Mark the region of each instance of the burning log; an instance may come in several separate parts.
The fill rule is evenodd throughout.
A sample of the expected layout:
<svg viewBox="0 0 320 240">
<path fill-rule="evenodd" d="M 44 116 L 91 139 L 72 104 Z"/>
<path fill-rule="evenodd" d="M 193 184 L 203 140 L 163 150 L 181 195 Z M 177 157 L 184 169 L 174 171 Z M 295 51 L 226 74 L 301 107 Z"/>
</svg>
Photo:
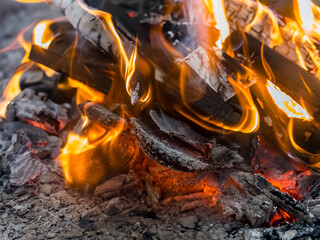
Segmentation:
<svg viewBox="0 0 320 240">
<path fill-rule="evenodd" d="M 91 102 L 88 102 L 78 105 L 78 107 L 81 113 L 86 116 L 92 121 L 97 123 L 101 126 L 107 129 L 116 127 L 120 124 L 123 124 L 123 130 L 125 130 L 128 128 L 128 124 L 126 120 L 120 117 L 105 107 L 100 104 L 95 103 Z"/>
<path fill-rule="evenodd" d="M 305 106 L 310 114 L 318 121 L 320 121 L 319 117 L 320 101 L 320 84 L 319 79 L 283 56 L 265 45 L 263 48 L 263 57 L 262 54 L 262 43 L 254 37 L 246 34 L 247 43 L 249 55 L 254 57 L 250 60 L 252 63 L 252 69 L 260 76 L 265 79 L 267 79 L 272 75 L 275 79 L 269 79 L 275 83 L 278 87 L 293 98 L 297 102 Z M 245 41 L 239 32 L 236 32 L 231 35 L 231 41 L 234 47 L 239 53 L 243 53 L 242 47 Z M 273 71 L 270 73 L 265 67 L 266 63 Z"/>
<path fill-rule="evenodd" d="M 199 171 L 209 169 L 210 165 L 205 161 L 205 157 L 198 151 L 190 149 L 185 147 L 183 143 L 178 143 L 178 141 L 174 139 L 164 135 L 159 131 L 155 131 L 153 130 L 140 120 L 135 118 L 131 118 L 131 123 L 134 127 L 130 130 L 135 137 L 138 142 L 140 147 L 146 154 L 146 155 L 164 165 L 177 170 L 182 171 Z"/>
<path fill-rule="evenodd" d="M 229 21 L 231 30 L 236 32 L 238 29 L 237 23 L 241 26 L 242 29 L 245 29 L 249 26 L 251 26 L 247 33 L 258 39 L 262 42 L 271 47 L 274 46 L 274 50 L 299 65 L 300 62 L 296 52 L 296 44 L 298 44 L 298 48 L 301 53 L 301 57 L 304 61 L 309 69 L 314 69 L 315 66 L 304 44 L 300 44 L 297 42 L 302 41 L 304 35 L 300 32 L 285 26 L 283 22 L 274 15 L 273 15 L 274 19 L 270 19 L 270 13 L 273 14 L 270 9 L 267 10 L 266 7 L 254 1 L 238 0 L 224 0 L 227 17 Z M 259 8 L 259 12 L 264 12 L 264 16 L 253 25 L 250 25 L 255 18 Z M 282 36 L 277 35 L 277 29 L 281 35 Z M 278 40 L 279 45 L 275 44 Z M 267 14 L 266 14 L 269 10 L 269 17 Z M 283 39 L 282 43 L 280 42 L 281 38 Z M 297 39 L 295 42 L 291 39 Z M 274 25 L 281 25 L 278 27 Z M 273 37 L 278 39 L 272 39 Z"/>
</svg>

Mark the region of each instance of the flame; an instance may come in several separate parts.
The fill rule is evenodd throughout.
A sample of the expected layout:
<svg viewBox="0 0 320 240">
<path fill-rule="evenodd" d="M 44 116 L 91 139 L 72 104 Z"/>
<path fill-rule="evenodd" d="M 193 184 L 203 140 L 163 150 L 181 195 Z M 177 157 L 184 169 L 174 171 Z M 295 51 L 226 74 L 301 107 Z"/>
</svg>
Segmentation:
<svg viewBox="0 0 320 240">
<path fill-rule="evenodd" d="M 23 73 L 32 67 L 34 63 L 30 62 L 28 58 L 31 50 L 31 46 L 32 46 L 31 42 L 27 42 L 24 37 L 24 34 L 34 26 L 35 22 L 22 30 L 18 35 L 17 39 L 11 43 L 8 47 L 0 51 L 0 52 L 8 51 L 16 48 L 21 47 L 25 50 L 25 55 L 21 62 L 21 66 L 10 80 L 5 89 L 2 95 L 0 105 L 0 117 L 5 117 L 7 105 L 21 92 L 20 85 L 20 79 Z M 33 43 L 37 45 L 42 47 L 47 48 L 53 39 L 52 33 L 49 29 L 50 24 L 59 19 L 55 19 L 53 20 L 47 20 L 37 23 L 33 30 Z M 44 70 L 48 76 L 52 76 L 56 72 L 40 64 L 37 64 L 40 68 Z"/>
<path fill-rule="evenodd" d="M 135 72 L 137 55 L 137 48 L 138 36 L 136 39 L 135 47 L 130 56 L 129 58 L 127 54 L 120 37 L 113 23 L 112 19 L 112 15 L 106 12 L 98 10 L 89 9 L 85 4 L 80 1 L 82 0 L 77 0 L 78 3 L 83 9 L 89 13 L 102 19 L 105 25 L 106 31 L 111 32 L 115 39 L 120 53 L 121 59 L 121 69 L 122 69 L 121 73 L 123 77 L 125 80 L 127 93 L 131 96 L 130 85 L 134 72 Z M 148 102 L 148 100 L 151 96 L 152 95 L 147 93 L 147 94 L 142 95 L 144 96 L 138 101 L 141 102 Z M 150 92 L 150 89 L 147 91 Z"/>
<path fill-rule="evenodd" d="M 120 121 L 116 127 L 108 131 L 96 124 L 91 124 L 88 128 L 85 136 L 81 136 L 74 133 L 70 133 L 66 144 L 61 153 L 59 160 L 64 171 L 64 175 L 67 183 L 70 185 L 80 186 L 87 183 L 96 184 L 106 175 L 106 171 L 108 171 L 105 166 L 106 157 L 112 157 L 109 155 L 112 150 L 112 144 L 122 132 L 124 128 L 124 121 Z"/>
<path fill-rule="evenodd" d="M 220 36 L 217 42 L 216 43 L 219 49 L 220 49 L 224 48 L 222 46 L 226 38 L 229 36 L 230 32 L 224 5 L 224 1 L 222 0 L 203 0 L 203 1 L 209 12 L 209 13 L 213 15 L 215 19 L 215 23 L 214 25 L 219 31 L 220 29 Z"/>
<path fill-rule="evenodd" d="M 55 20 L 46 20 L 39 22 L 35 27 L 33 31 L 33 43 L 38 46 L 46 49 L 48 48 L 54 38 L 54 36 L 52 36 L 52 33 L 49 27 Z"/>
<path fill-rule="evenodd" d="M 269 93 L 274 101 L 274 102 L 278 107 L 280 109 L 290 118 L 297 118 L 309 121 L 313 119 L 312 118 L 306 110 L 289 96 L 280 90 L 281 89 L 268 80 L 267 83 L 266 87 L 267 87 Z"/>
<path fill-rule="evenodd" d="M 271 22 L 272 29 L 271 34 L 271 38 L 272 42 L 270 43 L 274 46 L 277 46 L 281 44 L 283 40 L 281 34 L 278 23 L 277 18 L 274 14 L 271 9 L 266 6 L 265 6 L 258 1 L 257 2 L 257 10 L 256 14 L 254 18 L 250 24 L 246 26 L 245 31 L 247 31 L 248 32 L 253 26 L 261 21 L 265 15 L 269 16 L 269 18 Z"/>
<path fill-rule="evenodd" d="M 202 127 L 211 131 L 221 132 L 220 128 L 224 129 L 222 132 L 229 131 L 233 131 L 247 133 L 251 133 L 257 131 L 259 127 L 260 123 L 260 119 L 259 114 L 251 94 L 249 86 L 248 86 L 240 81 L 236 81 L 229 77 L 229 81 L 234 89 L 239 100 L 239 102 L 242 108 L 242 115 L 240 120 L 238 124 L 232 125 L 228 125 L 222 122 L 212 118 L 211 116 L 206 116 L 202 115 L 192 108 L 188 100 L 188 97 L 185 92 L 187 78 L 186 77 L 186 66 L 182 65 L 181 69 L 180 82 L 180 88 L 182 100 L 184 105 L 192 114 L 186 112 L 176 106 L 176 110 L 185 117 L 189 119 Z"/>
</svg>

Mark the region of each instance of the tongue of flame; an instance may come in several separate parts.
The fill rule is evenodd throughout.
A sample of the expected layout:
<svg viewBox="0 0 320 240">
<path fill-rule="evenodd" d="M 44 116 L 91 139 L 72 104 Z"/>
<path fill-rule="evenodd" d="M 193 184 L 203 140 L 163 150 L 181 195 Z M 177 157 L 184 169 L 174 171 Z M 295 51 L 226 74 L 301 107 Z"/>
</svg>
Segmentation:
<svg viewBox="0 0 320 240">
<path fill-rule="evenodd" d="M 289 96 L 280 90 L 279 88 L 269 81 L 267 83 L 267 88 L 274 101 L 279 108 L 290 118 L 297 118 L 310 121 L 312 118 L 304 108 L 295 101 Z"/>
<path fill-rule="evenodd" d="M 23 73 L 32 67 L 33 63 L 28 60 L 28 58 L 31 48 L 31 43 L 26 41 L 24 38 L 24 34 L 35 24 L 33 23 L 21 31 L 18 36 L 16 41 L 14 41 L 12 45 L 9 45 L 13 48 L 5 48 L 8 50 L 14 49 L 15 43 L 18 42 L 20 46 L 24 49 L 26 53 L 24 57 L 21 62 L 22 64 L 18 70 L 10 80 L 5 89 L 1 98 L 0 107 L 0 117 L 5 117 L 7 105 L 21 92 L 20 85 L 20 79 Z M 56 20 L 46 20 L 38 23 L 35 27 L 33 31 L 33 44 L 46 48 L 48 47 L 53 39 L 52 33 L 49 28 L 50 24 Z M 39 64 L 38 66 L 44 70 L 49 76 L 52 75 L 53 71 Z"/>
<path fill-rule="evenodd" d="M 220 29 L 220 37 L 216 43 L 219 49 L 222 49 L 222 45 L 225 40 L 229 35 L 230 34 L 229 27 L 225 11 L 224 4 L 223 0 L 203 0 L 203 1 L 206 6 L 209 13 L 213 15 L 215 19 L 215 23 L 214 25 L 219 31 Z"/>
</svg>

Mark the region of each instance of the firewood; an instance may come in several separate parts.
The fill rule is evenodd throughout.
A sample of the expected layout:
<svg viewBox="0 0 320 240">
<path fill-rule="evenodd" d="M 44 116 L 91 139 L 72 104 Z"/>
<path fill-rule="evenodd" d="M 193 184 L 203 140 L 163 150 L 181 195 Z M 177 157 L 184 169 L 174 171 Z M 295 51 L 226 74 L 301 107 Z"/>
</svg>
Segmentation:
<svg viewBox="0 0 320 240">
<path fill-rule="evenodd" d="M 205 162 L 205 158 L 199 151 L 193 150 L 183 146 L 181 143 L 179 145 L 177 140 L 169 137 L 164 136 L 160 131 L 155 131 L 153 130 L 140 120 L 135 118 L 131 118 L 131 123 L 133 126 L 131 130 L 132 133 L 135 137 L 140 147 L 146 154 L 146 155 L 164 165 L 165 166 L 175 169 L 179 171 L 198 171 L 205 170 L 210 168 L 209 164 Z"/>
<path fill-rule="evenodd" d="M 131 18 L 118 7 L 110 2 L 104 1 L 99 1 L 100 9 L 105 10 L 112 15 L 112 19 L 117 30 L 126 49 L 133 48 L 135 39 L 139 32 L 138 45 L 139 55 L 144 56 L 149 59 L 158 70 L 165 75 L 165 79 L 157 79 L 165 83 L 159 83 L 158 87 L 163 89 L 167 94 L 167 98 L 173 98 L 177 104 L 183 105 L 179 88 L 179 79 L 180 67 L 176 61 L 177 56 L 166 53 L 160 48 L 156 46 L 148 40 L 148 31 L 140 30 L 137 20 Z M 202 87 L 203 91 L 203 97 L 196 101 L 190 103 L 190 106 L 199 112 L 206 114 L 227 124 L 235 124 L 239 122 L 241 115 L 236 107 L 224 101 L 221 96 L 204 81 L 199 74 L 190 68 L 189 70 L 190 74 L 191 82 L 199 84 L 196 87 L 189 83 L 186 94 L 192 99 L 197 99 L 202 92 L 198 92 L 199 85 L 207 85 Z M 92 42 L 96 44 L 100 48 L 106 50 L 104 45 L 96 43 L 96 34 L 100 35 L 100 43 L 108 42 L 114 46 L 118 45 L 111 41 L 109 37 L 110 33 L 100 33 L 108 30 L 100 27 L 102 24 L 98 17 L 91 15 L 91 19 L 85 16 L 83 19 L 81 17 L 81 29 L 78 28 L 80 32 Z M 66 0 L 62 1 L 55 0 L 54 3 L 62 9 L 68 9 L 65 13 L 71 23 L 79 20 L 77 13 L 84 11 L 76 2 L 72 3 L 72 8 L 67 6 L 71 2 Z M 68 63 L 66 62 L 61 65 L 59 70 L 68 73 Z M 87 27 L 86 31 L 97 32 L 92 35 L 86 35 L 82 29 Z M 49 65 L 49 59 L 39 59 L 42 64 Z M 90 20 L 99 26 L 92 28 L 91 22 L 84 24 Z M 51 67 L 57 70 L 57 67 L 51 63 Z M 33 60 L 37 61 L 37 58 L 32 57 Z M 80 78 L 82 74 L 77 74 Z M 58 60 L 58 56 L 54 57 Z M 94 85 L 100 86 L 98 83 Z"/>
<path fill-rule="evenodd" d="M 93 121 L 97 123 L 101 126 L 107 129 L 112 128 L 113 128 L 120 125 L 118 124 L 123 124 L 123 130 L 127 129 L 128 128 L 128 124 L 126 120 L 120 117 L 105 107 L 103 105 L 91 102 L 87 102 L 79 105 L 78 106 L 79 109 L 82 114 L 86 116 L 91 120 L 89 121 Z"/>
<path fill-rule="evenodd" d="M 116 41 L 114 37 L 111 32 L 104 29 L 104 25 L 102 21 L 97 17 L 93 16 L 80 6 L 78 1 L 70 0 L 52 0 L 51 2 L 59 8 L 65 15 L 73 26 L 75 28 L 81 32 L 84 36 L 95 44 L 107 53 L 112 54 L 118 57 L 119 50 L 115 41 Z"/>
<path fill-rule="evenodd" d="M 236 0 L 224 0 L 227 18 L 228 17 L 229 22 L 231 31 L 238 31 L 237 22 L 243 30 L 251 23 L 254 18 L 258 7 L 256 1 Z M 296 47 L 292 40 L 293 38 L 293 31 L 290 31 L 290 29 L 282 27 L 284 23 L 280 23 L 280 29 L 283 41 L 279 46 L 275 46 L 274 49 L 282 55 L 299 65 L 299 60 L 295 51 Z M 264 16 L 258 24 L 253 25 L 251 29 L 247 33 L 251 35 L 267 45 L 271 46 L 271 33 L 272 27 L 268 16 Z M 314 69 L 314 65 L 307 50 L 303 46 L 302 44 L 298 44 L 298 49 L 301 51 L 302 57 L 305 61 L 306 65 L 311 69 Z M 294 33 L 298 34 L 296 38 L 301 40 L 303 36 L 299 33 Z M 250 7 L 248 4 L 249 1 Z"/>
<path fill-rule="evenodd" d="M 287 59 L 274 50 L 264 45 L 263 56 L 273 73 L 274 79 L 268 79 L 270 80 L 283 91 L 290 96 L 297 102 L 307 107 L 308 111 L 313 117 L 319 121 L 320 97 L 320 83 L 319 79 L 293 62 Z M 249 55 L 252 56 L 251 63 L 252 61 L 252 68 L 256 74 L 265 79 L 270 78 L 263 65 L 263 59 L 261 55 L 261 51 L 262 43 L 254 37 L 247 34 L 244 36 L 246 36 L 248 43 Z M 238 53 L 242 53 L 241 42 L 243 43 L 238 32 L 236 32 L 231 35 L 231 41 L 234 46 L 237 46 Z M 258 80 L 262 82 L 262 79 Z"/>
</svg>

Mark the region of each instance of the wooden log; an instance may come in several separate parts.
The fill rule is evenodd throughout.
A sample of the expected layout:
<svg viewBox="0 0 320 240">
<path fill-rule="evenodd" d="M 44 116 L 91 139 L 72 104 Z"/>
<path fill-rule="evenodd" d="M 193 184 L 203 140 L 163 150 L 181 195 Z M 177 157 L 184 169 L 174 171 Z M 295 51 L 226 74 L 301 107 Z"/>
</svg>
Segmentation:
<svg viewBox="0 0 320 240">
<path fill-rule="evenodd" d="M 116 127 L 120 125 L 121 124 L 123 124 L 123 130 L 127 129 L 128 128 L 128 124 L 126 120 L 120 117 L 105 107 L 103 105 L 92 102 L 84 102 L 86 103 L 79 104 L 78 107 L 81 113 L 86 116 L 92 121 L 96 122 L 97 123 L 101 126 L 107 129 Z"/>
<path fill-rule="evenodd" d="M 269 76 L 263 65 L 263 57 L 270 67 L 275 79 L 271 79 L 279 88 L 290 96 L 299 103 L 307 107 L 309 113 L 318 121 L 320 121 L 319 111 L 320 109 L 320 80 L 312 74 L 306 71 L 274 50 L 264 45 L 264 51 L 263 49 L 264 57 L 261 56 L 261 51 L 262 43 L 254 37 L 246 34 L 248 45 L 249 55 L 252 56 L 252 68 L 256 74 L 265 79 L 269 78 Z M 241 47 L 244 42 L 242 38 L 239 38 L 239 32 L 236 32 L 231 35 L 231 41 L 237 48 L 239 53 L 243 53 Z"/>
<path fill-rule="evenodd" d="M 238 31 L 237 22 L 241 27 L 243 31 L 253 20 L 257 11 L 258 7 L 257 3 L 255 1 L 239 0 L 224 0 L 227 18 L 228 17 L 229 22 L 231 31 Z M 283 23 L 280 22 L 280 26 L 279 27 L 283 41 L 280 45 L 274 46 L 274 50 L 275 50 L 288 59 L 299 65 L 299 60 L 296 51 L 296 47 L 292 40 L 294 31 L 288 27 L 285 27 Z M 262 42 L 269 46 L 273 45 L 271 44 L 271 34 L 272 28 L 269 17 L 265 15 L 257 24 L 253 25 L 251 29 L 247 33 L 253 36 L 258 39 Z M 308 52 L 302 44 L 298 44 L 298 49 L 301 51 L 302 57 L 305 61 L 306 65 L 309 69 L 313 70 L 315 66 Z M 300 42 L 303 36 L 301 33 L 295 32 L 296 39 Z M 276 10 L 282 11 L 281 6 Z M 291 5 L 289 4 L 287 7 Z"/>
</svg>

